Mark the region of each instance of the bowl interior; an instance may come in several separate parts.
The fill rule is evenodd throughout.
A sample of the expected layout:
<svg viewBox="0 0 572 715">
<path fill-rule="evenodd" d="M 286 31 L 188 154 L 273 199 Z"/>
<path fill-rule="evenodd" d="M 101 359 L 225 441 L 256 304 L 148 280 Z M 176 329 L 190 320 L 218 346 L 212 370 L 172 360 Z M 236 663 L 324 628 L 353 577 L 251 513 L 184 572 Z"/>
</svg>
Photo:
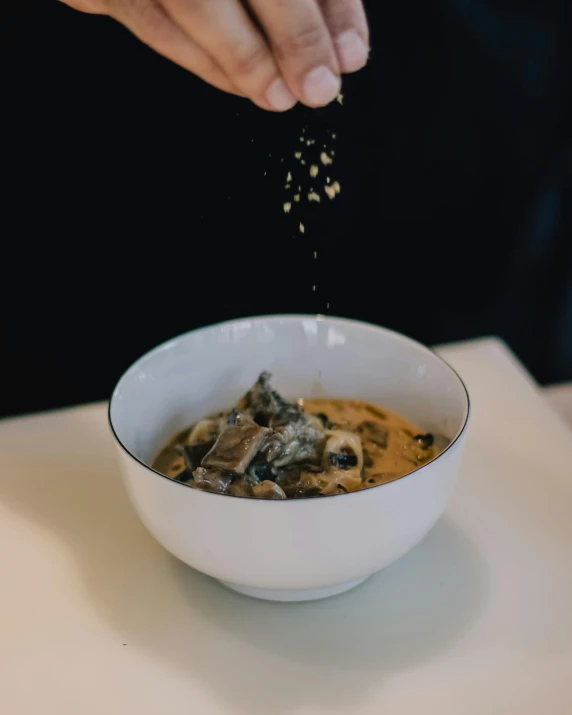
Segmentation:
<svg viewBox="0 0 572 715">
<path fill-rule="evenodd" d="M 320 317 L 289 316 L 247 319 L 216 325 L 188 333 L 158 347 L 134 363 L 120 379 L 111 399 L 110 419 L 117 438 L 132 455 L 148 464 L 168 439 L 194 421 L 212 412 L 229 408 L 248 389 L 263 369 L 272 372 L 275 387 L 287 397 L 329 397 L 365 399 L 401 414 L 424 430 L 444 435 L 452 440 L 461 432 L 468 414 L 468 397 L 462 381 L 448 365 L 425 347 L 399 334 L 375 326 L 348 320 Z"/>
</svg>

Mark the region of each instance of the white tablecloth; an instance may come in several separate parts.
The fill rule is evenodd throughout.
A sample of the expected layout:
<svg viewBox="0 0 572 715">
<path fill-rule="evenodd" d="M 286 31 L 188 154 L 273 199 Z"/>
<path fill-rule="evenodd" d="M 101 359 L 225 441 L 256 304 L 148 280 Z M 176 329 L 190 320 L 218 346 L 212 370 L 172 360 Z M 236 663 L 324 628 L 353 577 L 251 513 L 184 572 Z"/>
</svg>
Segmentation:
<svg viewBox="0 0 572 715">
<path fill-rule="evenodd" d="M 442 520 L 415 550 L 347 595 L 308 604 L 272 604 L 238 596 L 175 560 L 154 541 L 135 516 L 121 483 L 103 403 L 0 422 L 0 713 L 12 715 L 571 715 L 572 706 L 572 432 L 548 406 L 544 395 L 501 342 L 487 340 L 442 348 L 441 353 L 461 374 L 471 394 L 472 418 L 464 463 L 454 496 Z"/>
</svg>

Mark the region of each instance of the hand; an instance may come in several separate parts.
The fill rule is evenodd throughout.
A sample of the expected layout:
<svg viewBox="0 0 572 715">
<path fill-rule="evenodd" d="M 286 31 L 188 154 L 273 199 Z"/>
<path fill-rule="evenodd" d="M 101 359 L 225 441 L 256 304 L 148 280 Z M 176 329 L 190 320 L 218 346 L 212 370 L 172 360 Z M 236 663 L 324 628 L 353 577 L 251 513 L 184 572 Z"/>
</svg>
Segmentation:
<svg viewBox="0 0 572 715">
<path fill-rule="evenodd" d="M 340 74 L 355 72 L 367 62 L 369 41 L 367 21 L 361 0 L 224 0 L 61 0 L 71 7 L 84 12 L 109 15 L 123 24 L 141 40 L 158 52 L 220 89 L 249 98 L 261 108 L 276 111 L 286 111 L 299 101 L 311 107 L 323 106 L 332 101 L 340 92 Z"/>
</svg>

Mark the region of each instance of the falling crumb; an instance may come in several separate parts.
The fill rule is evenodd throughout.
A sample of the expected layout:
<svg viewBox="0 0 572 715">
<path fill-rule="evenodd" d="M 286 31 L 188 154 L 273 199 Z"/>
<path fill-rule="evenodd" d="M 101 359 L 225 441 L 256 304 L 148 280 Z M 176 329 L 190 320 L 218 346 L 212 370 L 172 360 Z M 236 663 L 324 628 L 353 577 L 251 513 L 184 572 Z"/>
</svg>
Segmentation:
<svg viewBox="0 0 572 715">
<path fill-rule="evenodd" d="M 293 200 L 294 198 L 294 202 L 299 202 L 300 200 L 300 194 L 296 194 L 295 196 L 294 194 Z"/>
<path fill-rule="evenodd" d="M 314 192 L 310 192 L 308 195 L 308 200 L 311 201 L 320 202 L 320 196 L 316 193 Z"/>
<path fill-rule="evenodd" d="M 315 177 L 318 175 L 319 171 L 319 167 L 316 165 L 311 165 L 310 170 L 310 176 L 314 178 Z"/>
<path fill-rule="evenodd" d="M 282 157 L 280 161 L 281 161 L 281 162 L 282 164 L 284 160 Z"/>
<path fill-rule="evenodd" d="M 316 285 L 313 285 L 312 289 L 314 293 L 316 290 Z"/>
<path fill-rule="evenodd" d="M 335 189 L 331 186 L 326 185 L 324 188 L 325 192 L 330 199 L 334 199 L 336 195 L 336 193 Z"/>
<path fill-rule="evenodd" d="M 333 163 L 332 159 L 326 152 L 322 152 L 320 156 L 320 158 L 321 162 L 325 165 L 329 165 Z"/>
<path fill-rule="evenodd" d="M 264 173 L 264 176 L 268 175 L 267 174 L 266 170 Z"/>
<path fill-rule="evenodd" d="M 304 137 L 300 137 L 300 142 L 304 142 L 304 140 L 305 142 Z"/>
<path fill-rule="evenodd" d="M 335 139 L 336 139 L 336 134 L 332 134 L 332 138 Z"/>
<path fill-rule="evenodd" d="M 337 102 L 341 105 L 343 105 L 343 94 L 340 93 L 337 97 Z"/>
<path fill-rule="evenodd" d="M 341 187 L 339 183 L 337 181 L 332 184 L 332 187 L 336 194 L 339 194 L 341 191 Z"/>
<path fill-rule="evenodd" d="M 328 310 L 330 306 L 330 305 L 328 302 L 326 306 L 327 308 Z"/>
<path fill-rule="evenodd" d="M 305 232 L 305 228 L 303 223 L 300 223 L 299 226 L 300 233 L 304 234 Z"/>
<path fill-rule="evenodd" d="M 296 152 L 294 155 L 296 159 L 301 159 L 302 155 L 302 153 L 300 152 Z"/>
<path fill-rule="evenodd" d="M 301 187 L 299 184 L 298 186 L 298 191 L 300 192 L 301 191 Z"/>
<path fill-rule="evenodd" d="M 330 179 L 329 175 L 326 179 L 328 185 L 330 183 Z"/>
<path fill-rule="evenodd" d="M 317 259 L 317 253 L 315 250 L 314 255 L 314 259 Z"/>
<path fill-rule="evenodd" d="M 301 163 L 302 165 L 306 165 L 306 161 L 302 159 L 301 158 Z"/>
<path fill-rule="evenodd" d="M 283 205 L 284 212 L 286 213 L 290 213 L 291 207 L 292 206 L 290 202 L 285 202 Z"/>
<path fill-rule="evenodd" d="M 290 183 L 292 181 L 292 177 L 291 172 L 288 172 L 286 180 L 287 183 Z"/>
<path fill-rule="evenodd" d="M 291 185 L 290 184 L 286 184 L 285 187 L 286 190 L 290 189 Z"/>
</svg>

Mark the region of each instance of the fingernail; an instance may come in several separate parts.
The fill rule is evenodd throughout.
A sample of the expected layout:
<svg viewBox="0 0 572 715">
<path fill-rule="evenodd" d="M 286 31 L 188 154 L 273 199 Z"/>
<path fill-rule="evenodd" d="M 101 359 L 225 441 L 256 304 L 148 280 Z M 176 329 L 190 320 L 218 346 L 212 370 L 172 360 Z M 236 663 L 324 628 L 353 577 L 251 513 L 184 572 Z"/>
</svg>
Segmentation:
<svg viewBox="0 0 572 715">
<path fill-rule="evenodd" d="M 324 66 L 320 66 L 310 71 L 305 77 L 303 83 L 303 95 L 306 103 L 313 106 L 323 106 L 328 104 L 334 100 L 339 94 L 341 87 L 341 80 L 333 74 L 330 69 Z"/>
<path fill-rule="evenodd" d="M 285 111 L 290 109 L 298 102 L 289 90 L 286 84 L 282 78 L 277 78 L 270 86 L 266 93 L 266 99 L 270 106 L 276 111 Z"/>
<path fill-rule="evenodd" d="M 354 30 L 349 30 L 338 36 L 335 43 L 342 72 L 347 73 L 355 72 L 360 69 L 367 63 L 368 55 L 368 50 L 362 38 Z"/>
</svg>

